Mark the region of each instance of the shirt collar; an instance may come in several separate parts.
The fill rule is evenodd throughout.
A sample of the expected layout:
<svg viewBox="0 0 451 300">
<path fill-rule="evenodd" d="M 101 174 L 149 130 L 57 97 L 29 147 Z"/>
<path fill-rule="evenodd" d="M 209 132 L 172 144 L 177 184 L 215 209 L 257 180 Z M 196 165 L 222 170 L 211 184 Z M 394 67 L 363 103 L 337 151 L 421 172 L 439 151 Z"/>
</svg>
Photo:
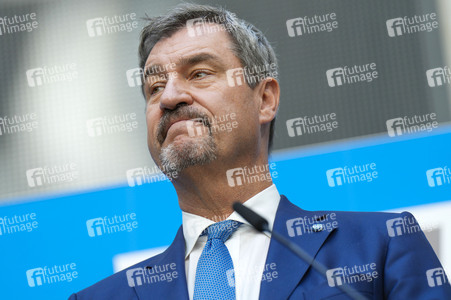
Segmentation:
<svg viewBox="0 0 451 300">
<path fill-rule="evenodd" d="M 271 186 L 265 189 L 244 202 L 244 205 L 248 207 L 267 220 L 270 229 L 273 228 L 276 212 L 280 201 L 280 195 L 275 185 L 273 183 Z M 186 249 L 185 254 L 185 259 L 190 254 L 203 230 L 216 222 L 200 216 L 182 211 L 183 232 L 185 240 Z M 235 210 L 226 220 L 233 220 L 238 221 L 249 226 L 251 226 L 248 222 L 241 217 Z M 271 238 L 270 233 L 265 232 L 264 234 Z"/>
</svg>

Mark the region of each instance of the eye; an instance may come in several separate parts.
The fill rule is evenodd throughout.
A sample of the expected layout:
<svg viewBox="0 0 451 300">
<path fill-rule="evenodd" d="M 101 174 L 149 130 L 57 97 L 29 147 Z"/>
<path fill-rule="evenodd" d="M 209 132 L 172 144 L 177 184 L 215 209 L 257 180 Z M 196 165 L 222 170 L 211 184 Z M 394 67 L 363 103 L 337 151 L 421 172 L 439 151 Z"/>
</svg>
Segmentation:
<svg viewBox="0 0 451 300">
<path fill-rule="evenodd" d="M 192 78 L 195 79 L 200 79 L 205 77 L 210 74 L 203 70 L 199 70 L 201 71 L 197 71 L 193 73 Z"/>
<path fill-rule="evenodd" d="M 154 95 L 159 92 L 163 90 L 164 88 L 164 86 L 160 85 L 156 86 L 154 86 L 150 87 L 150 94 L 151 96 Z"/>
</svg>

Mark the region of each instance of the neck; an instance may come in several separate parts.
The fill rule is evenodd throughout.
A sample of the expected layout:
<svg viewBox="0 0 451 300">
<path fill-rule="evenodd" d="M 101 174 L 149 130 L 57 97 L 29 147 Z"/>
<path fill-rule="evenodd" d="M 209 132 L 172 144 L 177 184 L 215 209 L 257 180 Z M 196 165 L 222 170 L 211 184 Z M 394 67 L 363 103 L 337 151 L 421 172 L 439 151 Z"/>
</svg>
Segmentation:
<svg viewBox="0 0 451 300">
<path fill-rule="evenodd" d="M 261 191 L 272 185 L 272 181 L 270 175 L 271 170 L 268 167 L 267 158 L 244 163 L 236 160 L 232 163 L 228 163 L 216 161 L 207 165 L 190 167 L 182 171 L 176 179 L 172 182 L 178 195 L 179 203 L 180 207 L 183 211 L 204 217 L 217 222 L 224 220 L 233 212 L 232 204 L 237 201 L 243 203 Z M 247 178 L 253 178 L 252 183 L 248 182 L 238 175 L 233 176 L 227 176 L 227 171 L 231 169 L 224 166 L 239 166 L 244 169 L 247 174 Z M 241 186 L 238 181 L 241 179 Z"/>
</svg>

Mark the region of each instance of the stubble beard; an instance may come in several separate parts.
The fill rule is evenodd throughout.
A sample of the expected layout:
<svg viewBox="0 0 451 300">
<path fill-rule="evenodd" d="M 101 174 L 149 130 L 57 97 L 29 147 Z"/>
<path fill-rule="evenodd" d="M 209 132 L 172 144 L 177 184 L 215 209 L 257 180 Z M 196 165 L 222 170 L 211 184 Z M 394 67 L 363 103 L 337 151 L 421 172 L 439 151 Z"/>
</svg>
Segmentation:
<svg viewBox="0 0 451 300">
<path fill-rule="evenodd" d="M 208 164 L 214 161 L 217 157 L 217 147 L 214 138 L 211 134 L 210 129 L 206 136 L 200 136 L 192 140 L 181 142 L 172 143 L 162 149 L 159 157 L 161 165 L 161 169 L 171 172 L 175 172 L 178 174 L 189 167 Z"/>
</svg>

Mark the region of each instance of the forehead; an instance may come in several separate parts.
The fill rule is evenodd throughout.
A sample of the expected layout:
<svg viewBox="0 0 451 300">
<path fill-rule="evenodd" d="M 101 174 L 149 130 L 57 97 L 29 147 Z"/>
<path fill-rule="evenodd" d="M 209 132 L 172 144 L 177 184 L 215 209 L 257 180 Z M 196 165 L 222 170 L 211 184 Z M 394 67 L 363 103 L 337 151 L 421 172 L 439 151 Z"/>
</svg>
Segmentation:
<svg viewBox="0 0 451 300">
<path fill-rule="evenodd" d="M 181 28 L 169 37 L 164 38 L 157 42 L 151 51 L 145 63 L 146 66 L 153 63 L 159 63 L 163 61 L 169 61 L 174 62 L 186 56 L 192 55 L 198 52 L 212 52 L 224 59 L 229 58 L 234 55 L 231 50 L 232 46 L 232 40 L 225 28 L 218 24 L 205 24 L 203 29 L 200 34 L 193 36 L 186 27 Z"/>
</svg>

